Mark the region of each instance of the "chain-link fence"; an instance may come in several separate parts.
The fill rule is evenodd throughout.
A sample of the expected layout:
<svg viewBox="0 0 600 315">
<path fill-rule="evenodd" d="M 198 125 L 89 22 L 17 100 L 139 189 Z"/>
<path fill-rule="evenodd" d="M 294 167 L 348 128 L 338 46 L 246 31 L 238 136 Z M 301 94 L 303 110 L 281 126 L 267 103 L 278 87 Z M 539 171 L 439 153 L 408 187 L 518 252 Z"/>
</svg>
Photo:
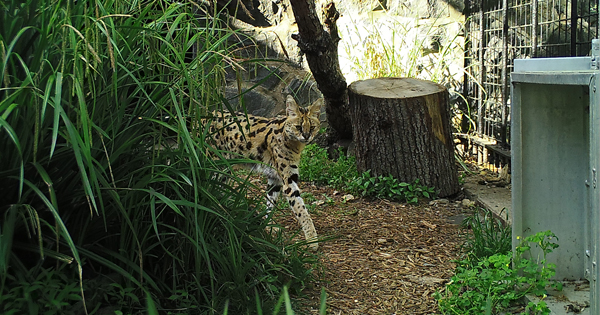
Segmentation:
<svg viewBox="0 0 600 315">
<path fill-rule="evenodd" d="M 591 40 L 598 37 L 598 0 L 465 0 L 465 14 L 466 18 L 465 33 L 466 38 L 465 61 L 464 96 L 467 101 L 476 132 L 469 139 L 466 151 L 477 154 L 479 163 L 500 166 L 510 164 L 510 73 L 513 68 L 513 60 L 519 58 L 580 56 L 588 55 L 591 48 Z"/>
</svg>

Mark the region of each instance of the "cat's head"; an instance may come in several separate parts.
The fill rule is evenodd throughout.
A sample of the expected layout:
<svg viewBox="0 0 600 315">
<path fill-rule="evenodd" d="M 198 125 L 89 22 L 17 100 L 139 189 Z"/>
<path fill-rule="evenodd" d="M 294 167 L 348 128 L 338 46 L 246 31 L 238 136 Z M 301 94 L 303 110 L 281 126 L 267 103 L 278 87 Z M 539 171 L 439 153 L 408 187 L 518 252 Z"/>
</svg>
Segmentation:
<svg viewBox="0 0 600 315">
<path fill-rule="evenodd" d="M 317 100 L 311 105 L 305 108 L 299 107 L 292 96 L 288 94 L 286 101 L 286 111 L 287 117 L 284 128 L 287 139 L 307 143 L 314 139 L 320 128 L 320 122 L 319 117 L 324 101 L 322 98 Z"/>
</svg>

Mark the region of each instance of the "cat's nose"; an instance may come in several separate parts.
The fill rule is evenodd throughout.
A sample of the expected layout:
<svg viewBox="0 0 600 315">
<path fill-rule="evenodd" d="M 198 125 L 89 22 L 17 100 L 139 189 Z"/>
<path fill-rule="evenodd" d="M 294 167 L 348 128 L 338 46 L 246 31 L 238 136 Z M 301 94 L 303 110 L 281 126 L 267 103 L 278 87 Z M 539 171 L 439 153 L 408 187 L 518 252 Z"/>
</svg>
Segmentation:
<svg viewBox="0 0 600 315">
<path fill-rule="evenodd" d="M 306 142 L 307 141 L 310 139 L 310 133 L 302 133 L 303 136 Z"/>
</svg>

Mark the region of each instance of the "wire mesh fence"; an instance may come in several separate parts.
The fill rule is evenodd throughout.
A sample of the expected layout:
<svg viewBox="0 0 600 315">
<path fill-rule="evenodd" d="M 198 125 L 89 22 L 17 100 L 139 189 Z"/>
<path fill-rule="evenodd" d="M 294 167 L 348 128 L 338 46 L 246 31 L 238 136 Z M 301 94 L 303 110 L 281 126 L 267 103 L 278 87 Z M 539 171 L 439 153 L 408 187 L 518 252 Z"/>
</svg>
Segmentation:
<svg viewBox="0 0 600 315">
<path fill-rule="evenodd" d="M 479 163 L 498 167 L 510 164 L 510 73 L 513 69 L 513 60 L 520 58 L 583 56 L 589 55 L 592 39 L 598 37 L 598 0 L 465 0 L 466 21 L 465 26 L 466 45 L 465 50 L 465 66 L 466 70 L 463 93 L 474 118 L 475 131 L 469 142 L 470 147 L 464 151 L 477 154 Z"/>
</svg>

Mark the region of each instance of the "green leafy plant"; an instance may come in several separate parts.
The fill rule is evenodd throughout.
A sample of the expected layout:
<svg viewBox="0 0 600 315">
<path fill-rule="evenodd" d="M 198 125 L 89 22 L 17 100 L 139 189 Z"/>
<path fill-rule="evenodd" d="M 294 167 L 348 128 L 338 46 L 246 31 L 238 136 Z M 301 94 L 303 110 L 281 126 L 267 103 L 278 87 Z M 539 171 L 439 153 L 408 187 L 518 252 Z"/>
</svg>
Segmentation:
<svg viewBox="0 0 600 315">
<path fill-rule="evenodd" d="M 463 229 L 467 231 L 466 235 L 466 239 L 462 246 L 462 250 L 465 256 L 464 260 L 472 263 L 476 263 L 485 258 L 497 254 L 507 254 L 511 251 L 512 245 L 512 231 L 511 226 L 505 224 L 489 210 L 478 208 L 462 222 Z"/>
<path fill-rule="evenodd" d="M 471 261 L 459 261 L 455 275 L 442 292 L 436 292 L 435 296 L 443 314 L 494 314 L 507 308 L 527 294 L 545 295 L 547 286 L 552 285 L 560 289 L 560 285 L 549 279 L 555 275 L 555 265 L 547 261 L 546 256 L 558 247 L 556 236 L 550 230 L 526 237 L 515 250 L 514 257 L 512 252 L 505 254 L 494 254 L 481 260 L 475 264 Z M 549 310 L 544 303 L 530 303 L 527 308 L 537 314 L 549 314 Z M 535 245 L 543 253 L 539 259 L 532 259 L 531 243 Z"/>
<path fill-rule="evenodd" d="M 73 271 L 69 272 L 66 264 L 61 264 L 58 269 L 44 268 L 39 265 L 18 275 L 18 278 L 9 277 L 8 281 L 11 285 L 9 290 L 0 295 L 0 312 L 7 315 L 12 314 L 79 314 L 78 310 L 74 310 L 71 306 L 77 302 L 81 303 L 80 287 L 77 277 L 73 277 Z"/>
<path fill-rule="evenodd" d="M 392 200 L 405 201 L 409 203 L 417 203 L 419 198 L 423 197 L 428 198 L 435 198 L 435 189 L 431 187 L 427 187 L 420 184 L 418 178 L 412 183 L 399 182 L 399 180 L 390 176 L 382 176 L 374 177 L 370 175 L 370 170 L 361 174 L 361 176 L 355 178 L 349 185 L 349 190 L 359 193 L 364 196 L 368 196 L 380 198 L 384 198 Z"/>
<path fill-rule="evenodd" d="M 345 189 L 352 193 L 356 193 L 366 197 L 374 197 L 400 201 L 405 201 L 411 203 L 416 203 L 420 197 L 431 198 L 435 198 L 435 189 L 420 184 L 418 179 L 411 183 L 404 183 L 391 176 L 381 176 L 375 177 L 371 175 L 369 171 L 358 174 L 354 157 L 347 157 L 340 148 L 338 152 L 339 156 L 337 160 L 333 161 L 329 159 L 326 149 L 322 148 L 315 144 L 310 144 L 304 149 L 299 167 L 301 179 L 314 182 L 318 184 L 328 185 L 340 189 Z"/>
<path fill-rule="evenodd" d="M 305 147 L 302 155 L 299 167 L 300 176 L 302 180 L 307 181 L 314 182 L 318 184 L 327 185 L 338 188 L 342 188 L 350 181 L 357 176 L 356 165 L 354 157 L 347 157 L 342 151 L 340 147 L 339 151 L 339 158 L 335 161 L 330 160 L 327 153 L 327 150 L 315 144 L 310 144 Z"/>
</svg>

